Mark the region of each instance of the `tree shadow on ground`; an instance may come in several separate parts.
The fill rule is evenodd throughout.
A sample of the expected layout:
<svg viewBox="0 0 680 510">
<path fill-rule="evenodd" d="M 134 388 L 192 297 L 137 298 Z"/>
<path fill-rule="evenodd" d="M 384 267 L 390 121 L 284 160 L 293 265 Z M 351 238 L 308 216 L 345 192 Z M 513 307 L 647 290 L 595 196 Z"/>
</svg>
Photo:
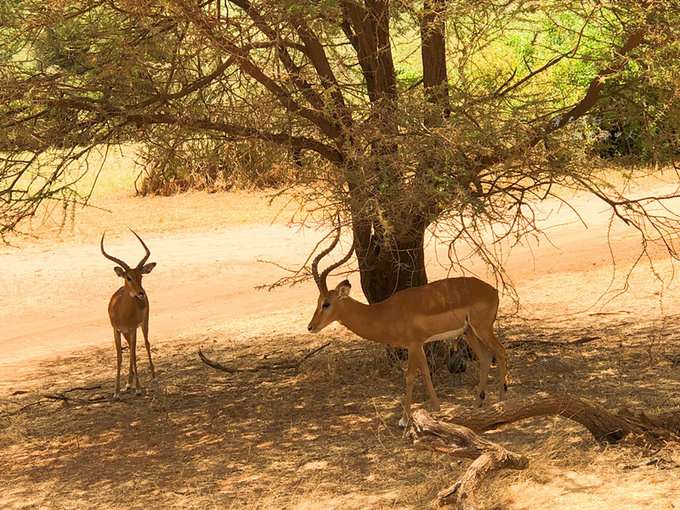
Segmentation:
<svg viewBox="0 0 680 510">
<path fill-rule="evenodd" d="M 148 373 L 140 362 L 142 382 L 148 387 L 142 398 L 126 393 L 120 403 L 107 399 L 113 382 L 112 355 L 107 349 L 49 364 L 42 379 L 22 383 L 31 393 L 1 396 L 0 419 L 4 431 L 0 433 L 0 506 L 19 508 L 44 505 L 70 509 L 99 503 L 112 508 L 181 507 L 204 508 L 418 508 L 427 505 L 437 491 L 456 476 L 447 460 L 407 445 L 397 427 L 404 384 L 402 372 L 386 360 L 383 347 L 358 340 L 347 332 L 335 330 L 320 337 L 275 335 L 233 341 L 220 334 L 165 345 L 155 355 L 159 373 L 157 383 L 149 386 Z M 652 411 L 680 405 L 680 384 L 672 356 L 680 354 L 675 334 L 617 319 L 557 328 L 540 322 L 507 319 L 503 331 L 509 354 L 512 398 L 526 396 L 540 390 L 565 389 L 611 408 L 628 407 Z M 534 419 L 492 434 L 493 438 L 513 450 L 531 451 L 554 440 L 556 434 L 567 434 L 572 450 L 583 453 L 599 449 L 583 429 L 559 419 Z M 231 365 L 252 366 L 265 360 L 289 359 L 329 340 L 334 342 L 295 370 L 264 370 L 231 374 L 218 372 L 201 363 L 196 353 L 200 342 L 212 358 Z M 442 369 L 433 376 L 442 405 L 473 404 L 474 366 L 460 380 Z M 71 392 L 72 400 L 28 406 L 45 394 L 81 385 L 100 385 L 103 390 Z M 575 347 L 562 344 L 587 335 L 598 338 Z M 421 384 L 417 386 L 416 401 L 425 399 Z M 559 462 L 580 464 L 573 456 Z M 496 384 L 492 379 L 490 393 L 495 400 Z M 101 402 L 88 402 L 88 398 L 107 397 Z"/>
</svg>

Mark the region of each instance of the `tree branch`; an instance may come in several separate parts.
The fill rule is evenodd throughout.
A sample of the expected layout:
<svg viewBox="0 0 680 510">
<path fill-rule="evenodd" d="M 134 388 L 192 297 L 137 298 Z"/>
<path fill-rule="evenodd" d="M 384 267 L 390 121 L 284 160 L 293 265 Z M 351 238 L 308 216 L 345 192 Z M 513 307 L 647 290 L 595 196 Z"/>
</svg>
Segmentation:
<svg viewBox="0 0 680 510">
<path fill-rule="evenodd" d="M 311 29 L 304 18 L 298 15 L 293 15 L 291 19 L 294 26 L 306 49 L 305 53 L 316 70 L 321 80 L 323 86 L 325 90 L 329 90 L 339 117 L 345 129 L 351 127 L 351 113 L 347 110 L 341 89 L 322 45 L 318 37 Z"/>
<path fill-rule="evenodd" d="M 312 87 L 307 80 L 303 78 L 301 70 L 295 63 L 285 47 L 282 43 L 279 33 L 268 25 L 264 18 L 253 6 L 249 0 L 228 0 L 243 10 L 254 22 L 260 31 L 278 46 L 279 56 L 289 74 L 293 77 L 293 81 L 298 88 L 313 107 L 318 110 L 324 110 L 324 100 Z"/>
<path fill-rule="evenodd" d="M 618 61 L 599 73 L 591 82 L 583 99 L 565 114 L 556 116 L 552 119 L 543 127 L 542 132 L 538 134 L 529 142 L 529 147 L 533 146 L 551 133 L 569 124 L 582 117 L 602 98 L 601 91 L 606 77 L 619 71 L 623 68 L 627 61 L 624 57 L 637 47 L 642 42 L 645 31 L 642 29 L 638 29 L 631 34 L 623 46 L 618 52 Z"/>
<path fill-rule="evenodd" d="M 284 132 L 280 133 L 266 131 L 248 127 L 204 119 L 194 119 L 179 117 L 169 114 L 159 113 L 157 114 L 129 114 L 124 117 L 125 121 L 139 125 L 163 124 L 187 126 L 205 130 L 221 132 L 227 135 L 239 138 L 248 138 L 266 141 L 289 147 L 316 152 L 332 163 L 341 163 L 345 160 L 343 154 L 334 148 L 315 139 L 306 137 L 294 136 Z"/>
<path fill-rule="evenodd" d="M 281 86 L 248 58 L 247 53 L 226 38 L 224 34 L 214 29 L 216 22 L 213 18 L 208 17 L 203 11 L 189 3 L 182 0 L 171 0 L 171 4 L 178 10 L 181 17 L 194 23 L 198 30 L 221 50 L 234 57 L 240 69 L 266 88 L 288 112 L 295 114 L 310 121 L 315 125 L 328 137 L 335 138 L 341 135 L 341 130 L 317 109 L 306 108 L 293 99 L 290 93 Z"/>
<path fill-rule="evenodd" d="M 425 449 L 450 456 L 475 459 L 457 482 L 447 489 L 440 491 L 437 496 L 439 504 L 454 503 L 460 508 L 468 510 L 481 508 L 476 498 L 475 493 L 485 479 L 498 470 L 509 468 L 521 470 L 526 468 L 529 462 L 526 457 L 507 450 L 500 445 L 478 435 L 469 428 L 456 424 L 438 421 L 421 408 L 413 413 L 409 426 L 404 435 L 418 448 Z"/>
</svg>

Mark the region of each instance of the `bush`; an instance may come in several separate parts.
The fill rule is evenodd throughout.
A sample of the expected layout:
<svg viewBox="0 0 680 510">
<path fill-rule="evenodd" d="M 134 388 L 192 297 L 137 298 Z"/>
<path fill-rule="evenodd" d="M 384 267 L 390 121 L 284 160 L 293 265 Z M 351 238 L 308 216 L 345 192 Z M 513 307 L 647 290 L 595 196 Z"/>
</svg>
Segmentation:
<svg viewBox="0 0 680 510">
<path fill-rule="evenodd" d="M 286 150 L 260 142 L 231 142 L 206 137 L 169 145 L 147 145 L 140 157 L 144 170 L 141 176 L 141 186 L 137 191 L 142 194 L 168 195 L 192 189 L 205 190 L 213 192 L 235 189 L 254 189 L 279 188 L 296 181 L 298 177 L 299 166 L 289 162 L 290 156 Z"/>
</svg>

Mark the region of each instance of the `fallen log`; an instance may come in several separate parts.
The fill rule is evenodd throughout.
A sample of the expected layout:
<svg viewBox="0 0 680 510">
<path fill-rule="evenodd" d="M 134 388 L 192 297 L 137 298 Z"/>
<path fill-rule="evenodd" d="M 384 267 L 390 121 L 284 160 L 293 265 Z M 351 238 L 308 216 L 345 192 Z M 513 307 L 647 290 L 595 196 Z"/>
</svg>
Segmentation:
<svg viewBox="0 0 680 510">
<path fill-rule="evenodd" d="M 475 493 L 484 480 L 497 471 L 503 469 L 525 469 L 528 465 L 528 459 L 522 455 L 510 451 L 498 444 L 480 436 L 465 426 L 438 421 L 425 411 L 421 409 L 414 412 L 409 426 L 405 433 L 417 447 L 456 457 L 475 459 L 458 481 L 450 487 L 439 492 L 437 497 L 439 504 L 452 503 L 463 509 L 468 510 L 479 508 Z"/>
<path fill-rule="evenodd" d="M 672 440 L 677 441 L 680 435 L 680 409 L 657 415 L 649 415 L 643 412 L 634 413 L 628 409 L 614 413 L 595 403 L 566 393 L 560 394 L 539 393 L 530 397 L 501 402 L 485 408 L 473 409 L 458 406 L 433 413 L 420 409 L 414 412 L 405 433 L 415 446 L 459 458 L 468 458 L 474 460 L 457 482 L 450 487 L 439 492 L 437 499 L 439 504 L 451 503 L 462 509 L 469 510 L 480 508 L 475 493 L 485 479 L 495 472 L 504 469 L 525 469 L 529 463 L 527 458 L 483 437 L 479 433 L 530 418 L 544 416 L 560 416 L 582 424 L 598 442 L 614 443 L 627 439 L 648 444 Z"/>
<path fill-rule="evenodd" d="M 680 433 L 680 410 L 657 415 L 648 415 L 643 412 L 635 414 L 628 409 L 614 413 L 595 403 L 567 393 L 555 394 L 541 392 L 530 397 L 503 401 L 487 407 L 474 409 L 460 406 L 449 408 L 433 414 L 434 418 L 467 427 L 476 432 L 481 432 L 533 417 L 558 415 L 577 422 L 586 427 L 598 442 L 615 443 L 629 436 L 641 436 L 651 442 L 661 439 L 677 440 Z"/>
</svg>

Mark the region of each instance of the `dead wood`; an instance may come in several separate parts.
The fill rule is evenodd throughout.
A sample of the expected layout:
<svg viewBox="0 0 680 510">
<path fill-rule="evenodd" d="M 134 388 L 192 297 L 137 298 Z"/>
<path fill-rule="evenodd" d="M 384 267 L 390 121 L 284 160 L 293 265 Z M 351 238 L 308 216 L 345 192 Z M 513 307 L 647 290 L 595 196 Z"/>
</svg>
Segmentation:
<svg viewBox="0 0 680 510">
<path fill-rule="evenodd" d="M 653 466 L 658 469 L 673 469 L 678 467 L 679 465 L 675 462 L 671 460 L 662 458 L 658 458 L 654 458 L 646 459 L 636 462 L 632 463 L 626 463 L 618 464 L 617 468 L 624 470 L 630 470 L 637 469 L 643 467 L 649 466 Z"/>
<path fill-rule="evenodd" d="M 229 373 L 248 372 L 255 372 L 263 370 L 272 370 L 299 369 L 301 365 L 311 357 L 330 345 L 331 342 L 327 342 L 319 347 L 310 351 L 296 360 L 290 361 L 285 361 L 266 363 L 261 363 L 251 367 L 233 367 L 227 366 L 206 357 L 199 345 L 198 354 L 203 363 L 217 370 Z"/>
<path fill-rule="evenodd" d="M 511 342 L 506 345 L 506 349 L 512 349 L 520 347 L 533 346 L 551 346 L 549 347 L 558 346 L 577 346 L 592 342 L 601 338 L 600 336 L 586 336 L 567 342 L 560 341 L 538 340 L 522 340 Z"/>
<path fill-rule="evenodd" d="M 649 415 L 643 412 L 635 413 L 628 409 L 614 413 L 595 403 L 569 394 L 539 393 L 531 397 L 501 402 L 486 408 L 474 409 L 456 406 L 433 414 L 421 409 L 414 412 L 405 434 L 418 447 L 456 457 L 475 459 L 456 483 L 439 493 L 437 497 L 439 504 L 453 503 L 459 508 L 468 510 L 480 508 L 474 494 L 485 479 L 495 472 L 504 469 L 525 469 L 528 464 L 528 459 L 478 435 L 478 433 L 529 418 L 543 416 L 561 416 L 581 424 L 600 442 L 615 443 L 625 439 L 648 445 L 657 442 L 680 439 L 680 409 L 657 415 Z"/>
<path fill-rule="evenodd" d="M 476 491 L 485 479 L 495 472 L 504 469 L 525 469 L 528 465 L 528 458 L 507 450 L 500 445 L 480 436 L 468 428 L 457 424 L 440 422 L 425 411 L 420 409 L 414 412 L 410 424 L 405 433 L 417 447 L 422 448 L 456 457 L 475 459 L 458 481 L 450 487 L 439 492 L 437 499 L 440 504 L 452 503 L 465 510 L 480 508 L 475 496 Z"/>
<path fill-rule="evenodd" d="M 614 414 L 598 404 L 566 393 L 559 394 L 539 393 L 527 398 L 504 401 L 485 408 L 473 409 L 458 406 L 446 409 L 434 415 L 438 419 L 464 426 L 477 432 L 481 432 L 533 417 L 558 415 L 577 422 L 586 427 L 598 442 L 616 443 L 629 435 L 650 442 L 661 439 L 677 439 L 680 432 L 680 409 L 659 415 L 648 415 L 643 412 L 636 414 L 627 409 Z"/>
</svg>

